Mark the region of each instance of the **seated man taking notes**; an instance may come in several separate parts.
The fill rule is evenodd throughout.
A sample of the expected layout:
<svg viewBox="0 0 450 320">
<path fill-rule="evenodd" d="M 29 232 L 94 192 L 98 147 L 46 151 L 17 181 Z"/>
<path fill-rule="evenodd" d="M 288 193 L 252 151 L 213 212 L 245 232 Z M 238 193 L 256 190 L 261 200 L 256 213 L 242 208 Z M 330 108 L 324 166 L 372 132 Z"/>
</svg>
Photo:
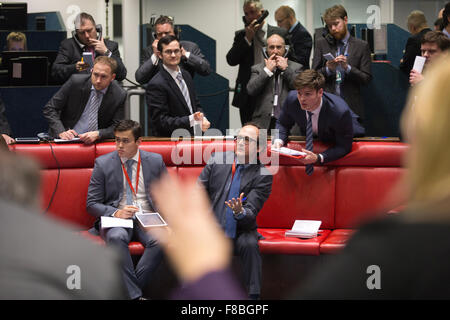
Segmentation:
<svg viewBox="0 0 450 320">
<path fill-rule="evenodd" d="M 342 98 L 332 94 L 324 92 L 325 80 L 324 76 L 316 70 L 308 70 L 299 74 L 296 78 L 295 83 L 296 91 L 291 91 L 283 104 L 281 114 L 277 122 L 276 129 L 279 129 L 279 139 L 274 139 L 273 148 L 279 148 L 287 143 L 288 136 L 291 128 L 297 123 L 300 128 L 301 133 L 306 136 L 306 148 L 301 151 L 308 154 L 301 160 L 306 166 L 306 172 L 309 176 L 313 171 L 312 164 L 323 164 L 337 159 L 342 157 L 351 151 L 352 144 L 354 136 L 363 136 L 365 131 L 358 121 L 358 116 L 353 112 Z M 315 134 L 320 141 L 333 145 L 322 153 L 318 154 L 313 152 L 313 138 Z"/>
<path fill-rule="evenodd" d="M 43 110 L 44 116 L 47 120 L 49 124 L 49 133 L 52 137 L 66 140 L 70 140 L 79 137 L 84 143 L 92 143 L 100 139 L 114 138 L 113 128 L 124 116 L 124 106 L 126 98 L 126 91 L 119 86 L 114 80 L 116 75 L 115 72 L 117 65 L 116 61 L 111 58 L 101 56 L 95 59 L 94 66 L 92 74 L 77 74 L 72 76 L 59 90 L 46 105 Z"/>
<path fill-rule="evenodd" d="M 212 208 L 219 223 L 225 231 L 226 235 L 234 244 L 235 252 L 242 260 L 244 271 L 245 283 L 250 299 L 258 299 L 260 295 L 262 270 L 262 263 L 258 243 L 259 235 L 257 231 L 256 217 L 271 193 L 273 178 L 271 174 L 263 165 L 258 162 L 258 154 L 262 148 L 259 142 L 259 128 L 252 124 L 247 124 L 239 131 L 235 152 L 214 153 L 200 174 L 199 181 L 205 188 L 212 203 Z"/>
<path fill-rule="evenodd" d="M 101 216 L 128 219 L 133 219 L 133 228 L 115 227 L 101 229 L 100 234 L 107 244 L 120 250 L 123 260 L 123 277 L 130 299 L 141 299 L 143 288 L 147 285 L 150 278 L 162 259 L 162 252 L 156 240 L 147 235 L 134 218 L 134 214 L 138 211 L 138 207 L 146 211 L 156 211 L 149 192 L 150 184 L 158 180 L 167 171 L 161 155 L 139 150 L 139 146 L 141 142 L 141 129 L 140 124 L 132 120 L 123 120 L 113 129 L 116 143 L 116 151 L 101 156 L 96 159 L 88 190 L 87 201 L 87 211 L 96 218 L 95 229 L 99 232 Z M 133 239 L 142 243 L 145 248 L 144 252 L 135 268 L 133 264 L 128 245 Z"/>
</svg>

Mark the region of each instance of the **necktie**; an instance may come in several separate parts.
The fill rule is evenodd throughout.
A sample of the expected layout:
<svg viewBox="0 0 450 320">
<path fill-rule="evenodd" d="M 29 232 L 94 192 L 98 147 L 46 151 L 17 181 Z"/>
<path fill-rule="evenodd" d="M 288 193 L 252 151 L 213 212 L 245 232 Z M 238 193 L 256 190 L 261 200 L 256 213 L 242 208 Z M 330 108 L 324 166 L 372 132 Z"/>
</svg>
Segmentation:
<svg viewBox="0 0 450 320">
<path fill-rule="evenodd" d="M 179 72 L 176 77 L 179 83 L 182 94 L 187 104 L 191 114 L 193 113 L 193 111 L 190 98 L 188 89 L 184 80 L 181 72 Z"/>
<path fill-rule="evenodd" d="M 91 92 L 91 93 L 87 107 L 88 121 L 87 132 L 94 131 L 98 130 L 98 111 L 102 99 L 101 98 L 102 93 L 94 89 Z"/>
<path fill-rule="evenodd" d="M 130 159 L 126 161 L 126 167 L 127 173 L 132 184 L 133 182 L 133 168 L 134 160 L 132 159 Z M 126 191 L 127 201 L 127 205 L 133 205 L 133 193 L 129 184 L 130 183 L 126 183 Z"/>
<path fill-rule="evenodd" d="M 241 173 L 242 165 L 236 165 L 236 171 L 232 180 L 227 200 L 231 200 L 233 198 L 238 198 L 240 189 Z M 225 232 L 228 237 L 234 239 L 236 235 L 236 220 L 233 212 L 230 207 L 226 206 L 226 217 Z"/>
<path fill-rule="evenodd" d="M 311 151 L 313 150 L 313 138 L 312 121 L 312 117 L 313 113 L 309 111 L 307 111 L 309 116 L 307 121 L 306 132 L 306 150 Z M 310 176 L 313 172 L 314 168 L 313 169 L 313 164 L 307 164 L 305 168 L 306 174 Z"/>
</svg>

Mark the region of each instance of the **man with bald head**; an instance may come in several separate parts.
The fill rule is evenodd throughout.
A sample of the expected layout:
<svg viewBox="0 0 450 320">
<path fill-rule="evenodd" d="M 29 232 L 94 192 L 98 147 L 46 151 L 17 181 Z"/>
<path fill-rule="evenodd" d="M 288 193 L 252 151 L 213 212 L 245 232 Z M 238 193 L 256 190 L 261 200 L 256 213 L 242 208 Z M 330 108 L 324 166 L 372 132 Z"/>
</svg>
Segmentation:
<svg viewBox="0 0 450 320">
<path fill-rule="evenodd" d="M 266 57 L 262 63 L 252 66 L 250 79 L 247 85 L 247 93 L 255 99 L 255 110 L 252 117 L 252 121 L 260 126 L 260 128 L 269 130 L 275 128 L 276 119 L 278 119 L 283 101 L 287 96 L 289 91 L 294 89 L 294 80 L 297 74 L 301 72 L 304 68 L 301 64 L 289 60 L 286 56 L 287 52 L 284 39 L 276 33 L 267 39 Z"/>
</svg>

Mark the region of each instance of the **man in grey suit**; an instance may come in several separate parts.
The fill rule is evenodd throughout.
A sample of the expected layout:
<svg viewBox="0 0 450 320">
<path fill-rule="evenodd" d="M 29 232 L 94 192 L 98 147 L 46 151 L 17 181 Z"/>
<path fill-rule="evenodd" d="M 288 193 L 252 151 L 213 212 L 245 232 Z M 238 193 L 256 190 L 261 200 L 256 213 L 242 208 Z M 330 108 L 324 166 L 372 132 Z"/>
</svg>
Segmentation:
<svg viewBox="0 0 450 320">
<path fill-rule="evenodd" d="M 251 67 L 256 64 L 263 63 L 264 59 L 262 48 L 266 45 L 266 39 L 273 34 L 278 34 L 285 38 L 287 31 L 281 28 L 269 25 L 264 21 L 259 24 L 256 22 L 262 15 L 264 11 L 262 3 L 257 0 L 245 0 L 243 7 L 245 16 L 244 19 L 246 23 L 245 29 L 236 31 L 232 47 L 228 52 L 226 56 L 227 62 L 230 66 L 234 66 L 239 65 L 239 68 L 232 105 L 239 108 L 241 123 L 249 122 L 252 117 L 255 107 L 253 99 L 248 95 L 247 88 L 247 84 L 251 75 Z"/>
<path fill-rule="evenodd" d="M 160 16 L 155 23 L 155 39 L 152 44 L 143 50 L 140 67 L 136 70 L 135 77 L 138 82 L 142 84 L 148 83 L 159 70 L 159 68 L 162 63 L 159 57 L 158 43 L 161 38 L 168 35 L 177 36 L 174 28 L 173 21 L 169 16 Z M 208 76 L 211 72 L 210 64 L 205 58 L 198 45 L 193 42 L 184 40 L 180 42 L 182 49 L 182 56 L 180 64 L 181 67 L 190 73 L 191 77 L 194 78 L 194 74 L 197 73 L 203 76 Z"/>
<path fill-rule="evenodd" d="M 348 19 L 346 9 L 341 5 L 336 5 L 324 11 L 324 19 L 330 33 L 325 37 L 319 37 L 315 44 L 313 63 L 312 68 L 322 73 L 326 79 L 326 91 L 342 97 L 353 111 L 364 121 L 364 108 L 361 97 L 360 92 L 361 85 L 365 85 L 371 81 L 371 52 L 368 43 L 359 39 L 352 37 L 347 28 Z M 323 56 L 329 53 L 334 57 L 327 58 Z"/>
<path fill-rule="evenodd" d="M 273 178 L 271 174 L 263 165 L 258 162 L 258 153 L 262 151 L 263 147 L 259 140 L 259 128 L 251 123 L 242 127 L 237 137 L 236 152 L 214 153 L 200 174 L 199 181 L 205 188 L 209 196 L 217 220 L 234 245 L 235 252 L 242 260 L 244 271 L 244 279 L 250 299 L 258 299 L 260 295 L 262 270 L 262 263 L 258 243 L 259 235 L 257 231 L 256 217 L 271 193 Z"/>
<path fill-rule="evenodd" d="M 98 232 L 100 228 L 101 217 L 114 217 L 124 219 L 133 219 L 133 229 L 118 227 L 101 229 L 100 234 L 107 244 L 120 250 L 123 260 L 123 275 L 130 299 L 142 299 L 142 290 L 148 282 L 152 274 L 158 266 L 162 258 L 162 252 L 155 240 L 148 236 L 135 219 L 135 213 L 139 210 L 155 212 L 155 207 L 149 194 L 149 186 L 167 172 L 161 155 L 139 150 L 139 146 L 142 140 L 141 135 L 141 129 L 140 124 L 132 120 L 122 120 L 114 129 L 116 144 L 116 151 L 101 156 L 96 159 L 88 190 L 87 201 L 87 211 L 96 218 L 95 228 Z M 134 239 L 144 244 L 145 250 L 135 269 L 130 253 L 128 243 Z"/>
<path fill-rule="evenodd" d="M 44 108 L 43 113 L 49 124 L 49 134 L 53 137 L 68 140 L 78 137 L 85 143 L 92 143 L 100 139 L 113 138 L 113 128 L 124 116 L 124 105 L 126 98 L 126 92 L 114 81 L 117 64 L 115 60 L 107 57 L 102 56 L 96 58 L 93 70 L 91 75 L 87 75 L 77 74 L 72 76 L 51 99 Z"/>
<path fill-rule="evenodd" d="M 256 123 L 260 128 L 268 130 L 275 128 L 276 121 L 279 117 L 281 110 L 281 106 L 289 91 L 294 89 L 294 80 L 297 74 L 303 70 L 302 64 L 287 60 L 285 42 L 281 36 L 274 34 L 267 39 L 267 57 L 264 62 L 251 67 L 251 77 L 247 85 L 248 94 L 255 98 L 255 110 L 252 117 L 252 122 Z"/>
<path fill-rule="evenodd" d="M 106 299 L 125 299 L 125 289 L 120 277 L 120 263 L 119 256 L 111 249 L 105 249 L 80 236 L 58 222 L 39 212 L 39 190 L 41 185 L 38 165 L 32 159 L 10 152 L 0 150 L 0 244 L 0 299 Z"/>
</svg>

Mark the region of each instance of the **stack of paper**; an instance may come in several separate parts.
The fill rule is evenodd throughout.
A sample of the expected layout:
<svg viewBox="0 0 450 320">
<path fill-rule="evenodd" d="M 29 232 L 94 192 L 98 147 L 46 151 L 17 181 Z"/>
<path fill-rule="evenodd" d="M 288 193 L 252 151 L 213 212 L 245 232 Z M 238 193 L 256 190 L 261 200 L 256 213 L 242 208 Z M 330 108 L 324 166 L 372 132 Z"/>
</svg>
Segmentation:
<svg viewBox="0 0 450 320">
<path fill-rule="evenodd" d="M 296 220 L 291 230 L 285 232 L 285 237 L 290 237 L 309 238 L 313 238 L 317 236 L 321 222 L 322 221 L 310 220 Z"/>
<path fill-rule="evenodd" d="M 306 153 L 293 149 L 288 148 L 284 147 L 278 148 L 280 149 L 274 148 L 273 147 L 270 149 L 276 152 L 280 152 L 278 153 L 287 155 L 296 156 L 306 156 Z"/>
</svg>

